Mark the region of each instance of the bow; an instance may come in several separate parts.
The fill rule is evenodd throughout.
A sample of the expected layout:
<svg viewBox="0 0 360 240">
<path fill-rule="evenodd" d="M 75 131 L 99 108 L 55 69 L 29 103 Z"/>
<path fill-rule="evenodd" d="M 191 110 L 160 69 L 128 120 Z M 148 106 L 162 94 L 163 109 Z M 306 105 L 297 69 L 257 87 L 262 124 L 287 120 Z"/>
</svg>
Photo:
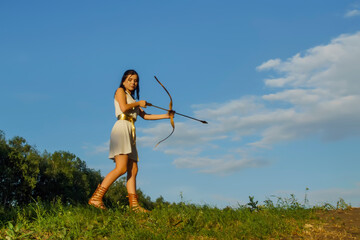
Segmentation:
<svg viewBox="0 0 360 240">
<path fill-rule="evenodd" d="M 175 129 L 175 125 L 173 117 L 173 115 L 170 115 L 170 122 L 172 127 L 173 127 L 172 131 L 167 137 L 160 141 L 156 144 L 155 148 L 162 142 L 169 138 L 173 133 Z M 161 85 L 168 95 L 170 99 L 169 108 L 168 112 L 169 111 L 172 111 L 173 104 L 171 95 L 170 94 L 163 84 L 158 80 L 156 76 L 154 76 L 154 77 L 159 84 Z"/>
</svg>

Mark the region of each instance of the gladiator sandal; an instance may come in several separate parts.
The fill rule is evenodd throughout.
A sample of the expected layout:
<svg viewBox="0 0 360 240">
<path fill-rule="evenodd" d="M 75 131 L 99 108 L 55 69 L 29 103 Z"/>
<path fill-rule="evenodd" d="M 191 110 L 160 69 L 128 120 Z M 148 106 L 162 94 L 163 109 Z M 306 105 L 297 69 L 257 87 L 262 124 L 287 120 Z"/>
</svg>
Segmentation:
<svg viewBox="0 0 360 240">
<path fill-rule="evenodd" d="M 130 209 L 131 210 L 137 213 L 141 212 L 142 213 L 149 213 L 150 211 L 143 208 L 139 205 L 138 200 L 138 195 L 136 194 L 128 194 L 129 201 Z"/>
<path fill-rule="evenodd" d="M 105 210 L 107 209 L 102 200 L 103 197 L 106 192 L 107 192 L 108 188 L 105 188 L 103 187 L 99 184 L 97 188 L 90 199 L 89 198 L 88 204 L 100 209 Z"/>
</svg>

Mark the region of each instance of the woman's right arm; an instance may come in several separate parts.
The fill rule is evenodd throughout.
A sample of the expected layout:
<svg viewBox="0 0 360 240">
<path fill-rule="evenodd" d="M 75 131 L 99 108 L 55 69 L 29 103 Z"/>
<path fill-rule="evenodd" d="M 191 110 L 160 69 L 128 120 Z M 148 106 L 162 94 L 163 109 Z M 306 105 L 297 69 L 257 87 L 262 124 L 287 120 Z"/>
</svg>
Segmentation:
<svg viewBox="0 0 360 240">
<path fill-rule="evenodd" d="M 118 88 L 118 89 L 115 94 L 115 98 L 119 104 L 121 111 L 125 113 L 127 111 L 134 108 L 135 107 L 142 107 L 146 108 L 146 101 L 142 100 L 132 103 L 128 104 L 126 101 L 126 94 L 123 88 Z"/>
</svg>

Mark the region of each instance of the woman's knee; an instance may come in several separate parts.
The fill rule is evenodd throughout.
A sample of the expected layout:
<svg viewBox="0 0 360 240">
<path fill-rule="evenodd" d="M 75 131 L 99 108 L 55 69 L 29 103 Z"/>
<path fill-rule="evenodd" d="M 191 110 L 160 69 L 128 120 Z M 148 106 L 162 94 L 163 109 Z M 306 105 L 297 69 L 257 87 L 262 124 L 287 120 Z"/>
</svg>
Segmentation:
<svg viewBox="0 0 360 240">
<path fill-rule="evenodd" d="M 128 166 L 128 159 L 127 155 L 118 155 L 114 157 L 116 158 L 115 159 L 116 165 L 114 170 L 117 174 L 121 175 L 127 172 Z"/>
<path fill-rule="evenodd" d="M 127 172 L 127 168 L 126 167 L 118 166 L 116 168 L 115 166 L 114 172 L 118 175 L 120 176 L 126 173 Z"/>
</svg>

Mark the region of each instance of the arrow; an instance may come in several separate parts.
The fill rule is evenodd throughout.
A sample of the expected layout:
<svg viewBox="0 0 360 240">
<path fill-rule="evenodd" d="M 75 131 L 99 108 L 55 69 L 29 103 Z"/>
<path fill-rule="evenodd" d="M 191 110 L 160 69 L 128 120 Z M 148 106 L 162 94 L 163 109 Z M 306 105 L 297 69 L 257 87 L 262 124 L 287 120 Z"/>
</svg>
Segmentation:
<svg viewBox="0 0 360 240">
<path fill-rule="evenodd" d="M 176 114 L 187 118 L 198 121 L 204 124 L 208 124 L 208 122 L 203 120 L 197 119 L 193 117 L 188 116 L 180 113 L 178 113 L 174 111 L 175 115 Z M 165 111 L 169 111 L 170 110 L 154 105 L 150 103 L 147 103 L 147 106 L 151 106 Z"/>
</svg>

